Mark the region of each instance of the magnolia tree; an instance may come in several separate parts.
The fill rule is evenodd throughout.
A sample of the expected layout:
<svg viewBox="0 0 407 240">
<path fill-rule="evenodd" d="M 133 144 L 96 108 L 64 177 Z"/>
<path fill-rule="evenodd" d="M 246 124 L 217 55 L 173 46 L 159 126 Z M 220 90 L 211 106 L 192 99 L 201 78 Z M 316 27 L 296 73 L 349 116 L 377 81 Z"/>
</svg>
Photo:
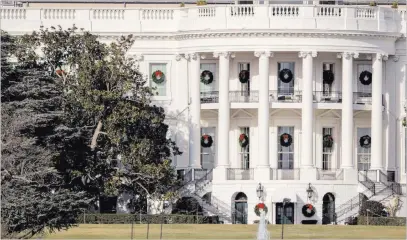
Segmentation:
<svg viewBox="0 0 407 240">
<path fill-rule="evenodd" d="M 165 116 L 163 108 L 153 105 L 150 99 L 154 92 L 146 84 L 133 59 L 126 57 L 126 53 L 134 43 L 132 36 L 123 37 L 108 45 L 100 42 L 96 36 L 73 28 L 67 30 L 57 29 L 45 29 L 18 38 L 18 46 L 11 52 L 18 60 L 18 64 L 24 63 L 24 71 L 21 78 L 29 82 L 21 82 L 22 87 L 48 102 L 54 118 L 51 122 L 29 121 L 32 125 L 41 124 L 48 130 L 47 141 L 44 147 L 49 153 L 47 158 L 40 157 L 58 177 L 62 189 L 77 194 L 82 194 L 83 205 L 95 203 L 100 197 L 117 195 L 123 192 L 139 196 L 131 203 L 134 209 L 145 209 L 147 204 L 144 200 L 153 196 L 162 196 L 171 195 L 171 190 L 179 186 L 170 160 L 173 155 L 181 154 L 173 141 L 166 138 L 168 127 L 164 122 Z M 51 93 L 47 95 L 32 91 L 30 83 L 24 76 L 32 73 L 38 65 L 53 85 L 37 84 L 37 89 L 42 87 Z M 22 226 L 21 231 L 32 230 L 29 226 L 24 224 L 24 214 L 11 211 L 9 215 L 18 215 Z M 44 212 L 44 223 L 36 232 L 42 231 L 48 224 L 49 214 Z M 30 157 L 27 152 L 16 150 L 21 158 L 26 159 Z M 45 192 L 49 202 L 52 202 L 52 193 Z M 70 203 L 62 208 L 71 212 Z M 33 126 L 33 138 L 39 139 Z M 39 115 L 46 111 L 38 106 Z M 14 131 L 10 136 L 18 136 Z M 11 109 L 13 113 L 19 111 Z M 42 77 L 37 75 L 37 80 Z M 10 232 L 16 231 L 10 228 Z M 42 181 L 47 183 L 48 179 Z"/>
</svg>

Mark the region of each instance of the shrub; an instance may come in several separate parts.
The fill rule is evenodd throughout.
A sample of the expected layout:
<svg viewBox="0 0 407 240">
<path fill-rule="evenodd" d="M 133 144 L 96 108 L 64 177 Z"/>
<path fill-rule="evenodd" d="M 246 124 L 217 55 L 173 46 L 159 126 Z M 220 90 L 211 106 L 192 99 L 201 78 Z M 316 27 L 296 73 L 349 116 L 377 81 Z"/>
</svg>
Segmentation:
<svg viewBox="0 0 407 240">
<path fill-rule="evenodd" d="M 370 215 L 368 216 L 384 216 L 384 214 L 383 209 L 385 208 L 382 203 L 375 201 L 364 201 L 366 202 L 362 202 L 361 207 L 359 211 L 359 215 L 366 216 L 367 216 L 367 209 L 371 210 L 370 211 L 368 214 Z"/>
<path fill-rule="evenodd" d="M 369 225 L 391 226 L 405 226 L 406 224 L 406 218 L 404 217 L 371 217 L 359 216 L 358 219 L 358 225 L 367 225 L 367 218 L 369 222 Z"/>
<path fill-rule="evenodd" d="M 78 219 L 78 223 L 91 224 L 130 224 L 134 221 L 135 224 L 148 224 L 146 223 L 155 224 L 159 224 L 162 222 L 165 224 L 194 224 L 215 223 L 219 223 L 219 219 L 218 216 L 182 215 L 177 215 L 173 214 L 169 215 L 164 215 L 131 214 L 102 214 L 99 213 L 95 214 L 84 214 Z"/>
</svg>

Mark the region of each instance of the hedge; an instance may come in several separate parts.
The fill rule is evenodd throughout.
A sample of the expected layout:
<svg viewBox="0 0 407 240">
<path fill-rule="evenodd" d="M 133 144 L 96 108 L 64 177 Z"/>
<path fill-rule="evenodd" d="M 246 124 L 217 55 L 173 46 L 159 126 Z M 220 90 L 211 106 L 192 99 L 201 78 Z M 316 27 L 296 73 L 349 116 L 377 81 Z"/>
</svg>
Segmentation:
<svg viewBox="0 0 407 240">
<path fill-rule="evenodd" d="M 358 225 L 367 225 L 367 217 L 370 225 L 393 226 L 406 226 L 406 218 L 404 217 L 373 217 L 359 216 L 358 219 Z"/>
<path fill-rule="evenodd" d="M 163 215 L 131 214 L 84 214 L 78 219 L 78 223 L 85 224 L 131 224 L 132 222 L 135 224 L 148 224 L 146 223 L 155 224 L 161 224 L 161 222 L 165 224 L 194 224 L 215 223 L 219 223 L 219 219 L 217 216 L 183 215 L 173 215 L 175 214 L 167 215 Z"/>
</svg>

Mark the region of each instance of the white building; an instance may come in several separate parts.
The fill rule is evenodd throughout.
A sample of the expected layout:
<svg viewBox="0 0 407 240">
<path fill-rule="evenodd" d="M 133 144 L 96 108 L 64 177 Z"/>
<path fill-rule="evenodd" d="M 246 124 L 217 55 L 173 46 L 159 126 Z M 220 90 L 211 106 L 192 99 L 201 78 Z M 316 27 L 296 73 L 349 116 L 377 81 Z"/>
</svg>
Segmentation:
<svg viewBox="0 0 407 240">
<path fill-rule="evenodd" d="M 304 220 L 317 220 L 319 225 L 334 222 L 336 213 L 338 223 L 343 223 L 348 216 L 357 216 L 360 192 L 371 200 L 386 202 L 395 194 L 405 193 L 406 179 L 406 131 L 402 124 L 405 114 L 405 98 L 407 100 L 406 13 L 402 5 L 397 9 L 382 5 L 371 7 L 367 4 L 351 5 L 326 5 L 313 1 L 253 1 L 224 1 L 220 4 L 199 6 L 188 4 L 180 8 L 179 3 L 149 4 L 138 1 L 117 5 L 94 1 L 90 3 L 66 1 L 29 1 L 21 6 L 4 6 L 1 10 L 1 28 L 12 34 L 29 33 L 42 25 L 46 27 L 60 25 L 65 28 L 75 25 L 97 34 L 105 41 L 110 41 L 122 34 L 134 34 L 137 40 L 129 53 L 137 58 L 141 70 L 149 80 L 150 85 L 157 88 L 156 103 L 166 108 L 172 137 L 184 153 L 174 159 L 174 163 L 187 183 L 180 193 L 198 200 L 206 214 L 219 215 L 224 222 L 251 223 L 258 219 L 253 210 L 258 201 L 255 190 L 260 182 L 265 190 L 264 202 L 268 208 L 267 217 L 271 223 L 281 223 L 283 198 L 290 198 L 285 214 L 291 223 L 300 223 Z M 301 211 L 306 202 L 315 206 L 316 214 L 306 218 Z M 213 81 L 206 84 L 200 79 L 205 69 L 213 75 Z M 209 135 L 214 143 L 209 147 L 201 147 L 202 135 Z M 165 81 L 153 81 L 152 74 L 158 70 L 165 74 Z M 242 133 L 246 135 L 250 144 L 243 147 L 238 143 Z M 405 216 L 405 195 L 401 197 L 404 204 L 398 215 Z M 311 186 L 313 195 L 308 199 L 306 190 Z"/>
</svg>

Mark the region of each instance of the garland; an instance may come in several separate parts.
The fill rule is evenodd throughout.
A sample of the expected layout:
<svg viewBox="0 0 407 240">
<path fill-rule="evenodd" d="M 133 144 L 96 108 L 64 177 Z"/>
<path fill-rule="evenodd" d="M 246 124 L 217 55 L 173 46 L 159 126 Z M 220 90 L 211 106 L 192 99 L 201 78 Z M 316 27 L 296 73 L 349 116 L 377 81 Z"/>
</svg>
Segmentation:
<svg viewBox="0 0 407 240">
<path fill-rule="evenodd" d="M 282 82 L 287 83 L 291 82 L 293 78 L 293 74 L 292 74 L 291 70 L 287 69 L 282 69 L 279 73 L 279 78 Z"/>
<path fill-rule="evenodd" d="M 256 205 L 254 209 L 255 214 L 258 216 L 260 216 L 260 209 L 262 209 L 267 215 L 268 209 L 264 203 L 259 203 L 257 204 Z"/>
<path fill-rule="evenodd" d="M 292 136 L 289 134 L 285 133 L 281 135 L 280 138 L 280 145 L 284 147 L 289 147 L 292 143 Z"/>
<path fill-rule="evenodd" d="M 213 140 L 211 136 L 206 134 L 204 134 L 201 138 L 201 146 L 204 148 L 210 148 L 212 146 L 213 142 Z"/>
<path fill-rule="evenodd" d="M 359 81 L 364 85 L 370 85 L 372 82 L 372 73 L 368 71 L 364 71 L 360 74 L 359 79 Z"/>
<path fill-rule="evenodd" d="M 152 79 L 156 84 L 160 84 L 164 82 L 165 80 L 165 75 L 162 71 L 158 70 L 157 70 L 155 71 L 154 71 L 152 75 Z"/>
<path fill-rule="evenodd" d="M 324 70 L 323 73 L 323 83 L 328 84 L 329 84 L 329 85 L 333 83 L 334 79 L 334 75 L 332 71 L 333 70 Z"/>
<path fill-rule="evenodd" d="M 329 135 L 325 135 L 323 138 L 323 147 L 326 148 L 332 148 L 333 144 L 333 140 L 332 136 L 328 134 Z"/>
<path fill-rule="evenodd" d="M 202 83 L 205 83 L 203 84 L 207 85 L 213 82 L 213 74 L 212 72 L 208 70 L 204 70 L 201 74 L 200 78 Z"/>
<path fill-rule="evenodd" d="M 243 133 L 241 135 L 240 133 L 239 139 L 239 143 L 242 148 L 245 148 L 249 143 L 249 139 L 247 135 Z"/>
<path fill-rule="evenodd" d="M 247 83 L 249 81 L 250 77 L 250 72 L 246 70 L 242 70 L 239 74 L 239 81 L 242 83 Z"/>
<path fill-rule="evenodd" d="M 367 135 L 363 136 L 362 136 L 359 141 L 361 147 L 366 148 L 370 148 L 371 144 L 371 137 Z"/>
<path fill-rule="evenodd" d="M 305 217 L 311 217 L 316 214 L 314 213 L 316 212 L 314 206 L 311 204 L 305 204 L 302 208 L 302 212 Z"/>
</svg>

